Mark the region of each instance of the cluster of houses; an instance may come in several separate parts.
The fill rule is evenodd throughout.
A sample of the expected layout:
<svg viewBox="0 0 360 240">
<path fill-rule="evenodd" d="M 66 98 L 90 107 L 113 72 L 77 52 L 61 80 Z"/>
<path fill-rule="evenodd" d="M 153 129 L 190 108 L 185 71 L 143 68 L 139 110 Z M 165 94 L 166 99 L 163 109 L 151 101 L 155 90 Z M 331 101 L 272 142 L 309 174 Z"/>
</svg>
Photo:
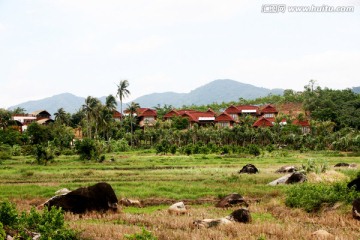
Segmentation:
<svg viewBox="0 0 360 240">
<path fill-rule="evenodd" d="M 174 109 L 164 115 L 163 120 L 169 120 L 174 117 L 180 117 L 187 118 L 189 122 L 189 128 L 196 124 L 200 126 L 212 125 L 216 125 L 220 127 L 226 127 L 231 128 L 236 124 L 240 123 L 241 119 L 249 115 L 258 118 L 253 125 L 253 127 L 271 127 L 275 125 L 277 115 L 280 113 L 274 105 L 268 104 L 264 106 L 244 105 L 236 106 L 232 105 L 227 108 L 220 115 L 210 109 L 206 111 L 200 111 L 188 109 L 179 109 L 181 110 Z M 157 117 L 156 109 L 146 108 L 139 108 L 136 113 L 140 126 L 141 127 L 148 126 L 152 126 L 155 124 Z M 291 108 L 295 105 L 290 104 L 281 106 L 281 114 L 291 115 L 295 116 L 297 114 L 302 113 L 298 106 L 294 109 Z M 295 119 L 291 124 L 299 126 L 304 134 L 309 133 L 310 131 L 310 124 L 308 120 L 303 120 Z M 288 124 L 286 120 L 282 119 L 280 123 L 282 125 Z"/>
<path fill-rule="evenodd" d="M 54 122 L 53 118 L 52 120 L 51 118 L 51 114 L 45 110 L 38 110 L 40 111 L 36 111 L 29 114 L 17 114 L 12 116 L 12 119 L 17 126 L 20 132 L 21 131 L 22 132 L 26 130 L 28 125 L 31 123 L 36 122 L 42 125 L 45 125 Z"/>
<path fill-rule="evenodd" d="M 275 106 L 270 104 L 264 106 L 244 105 L 236 106 L 232 105 L 225 109 L 222 113 L 218 114 L 209 108 L 207 111 L 200 111 L 188 109 L 182 109 L 180 110 L 174 109 L 164 115 L 163 120 L 169 120 L 175 117 L 180 117 L 187 118 L 191 127 L 195 124 L 200 126 L 215 125 L 219 127 L 226 127 L 231 128 L 236 124 L 240 123 L 241 119 L 249 115 L 258 118 L 253 125 L 253 127 L 270 127 L 274 126 L 276 117 L 278 116 L 279 112 Z M 37 111 L 30 114 L 19 115 L 15 115 L 11 118 L 15 120 L 22 131 L 26 130 L 28 124 L 36 121 L 40 124 L 47 124 L 53 121 L 50 114 L 45 109 L 40 111 Z M 141 128 L 154 126 L 157 119 L 157 113 L 155 109 L 147 108 L 138 108 L 134 116 L 136 116 Z M 301 120 L 297 119 L 292 122 L 292 124 L 299 126 L 304 134 L 310 132 L 310 125 L 308 120 Z M 290 109 L 294 106 L 282 106 L 281 112 L 282 114 L 293 115 L 300 112 Z M 119 120 L 124 116 L 116 110 L 113 115 L 115 120 Z M 288 122 L 284 119 L 279 123 L 284 125 Z M 130 113 L 125 112 L 125 115 Z"/>
</svg>

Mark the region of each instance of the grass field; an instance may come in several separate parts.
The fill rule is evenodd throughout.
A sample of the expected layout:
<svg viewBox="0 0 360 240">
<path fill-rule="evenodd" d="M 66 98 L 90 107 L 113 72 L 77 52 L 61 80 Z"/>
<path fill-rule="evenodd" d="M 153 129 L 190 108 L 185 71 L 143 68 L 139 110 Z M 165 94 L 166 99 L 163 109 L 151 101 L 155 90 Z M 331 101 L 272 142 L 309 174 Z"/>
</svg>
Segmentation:
<svg viewBox="0 0 360 240">
<path fill-rule="evenodd" d="M 326 162 L 329 166 L 329 175 L 308 175 L 309 181 L 324 184 L 335 181 L 348 181 L 357 174 L 358 169 L 333 169 L 333 165 L 339 162 L 360 164 L 360 158 L 345 153 L 323 152 L 302 153 L 296 152 L 276 151 L 256 157 L 240 155 L 193 155 L 189 156 L 177 155 L 158 156 L 150 151 L 139 151 L 106 155 L 106 159 L 115 159 L 112 161 L 106 160 L 102 163 L 79 161 L 77 156 L 61 156 L 47 166 L 32 164 L 33 158 L 15 157 L 0 164 L 0 200 L 8 199 L 16 203 L 20 210 L 27 210 L 42 203 L 59 189 L 65 187 L 71 190 L 103 181 L 111 184 L 119 198 L 126 197 L 143 201 L 144 208 L 124 207 L 117 213 L 98 214 L 90 213 L 80 216 L 67 213 L 65 217 L 70 227 L 81 231 L 81 236 L 86 239 L 124 239 L 126 234 L 134 234 L 146 229 L 159 239 L 316 239 L 311 233 L 320 229 L 328 231 L 338 239 L 360 239 L 360 222 L 352 218 L 350 204 L 340 204 L 336 207 L 326 207 L 317 213 L 307 213 L 300 209 L 287 208 L 284 203 L 285 192 L 294 186 L 279 186 L 271 187 L 266 184 L 283 175 L 274 172 L 280 167 L 289 164 L 299 166 L 311 158 L 316 162 Z M 199 219 L 224 217 L 236 209 L 221 209 L 213 207 L 218 198 L 234 192 L 243 195 L 248 201 L 253 220 L 250 224 L 236 224 L 210 229 L 198 229 L 193 227 L 192 222 Z M 188 214 L 180 216 L 171 215 L 167 213 L 168 206 L 178 201 L 184 201 L 189 209 Z M 247 163 L 253 163 L 260 170 L 260 174 L 250 175 L 236 173 Z"/>
</svg>

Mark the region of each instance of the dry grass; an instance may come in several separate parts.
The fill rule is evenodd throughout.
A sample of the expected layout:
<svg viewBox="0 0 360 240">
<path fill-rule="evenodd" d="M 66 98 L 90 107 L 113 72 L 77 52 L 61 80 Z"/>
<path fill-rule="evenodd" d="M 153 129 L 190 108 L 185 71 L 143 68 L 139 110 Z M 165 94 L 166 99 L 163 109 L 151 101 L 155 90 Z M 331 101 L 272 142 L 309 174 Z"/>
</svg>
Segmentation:
<svg viewBox="0 0 360 240">
<path fill-rule="evenodd" d="M 211 239 L 217 240 L 232 239 L 322 239 L 312 235 L 313 232 L 323 229 L 335 236 L 325 239 L 342 239 L 346 240 L 359 239 L 360 235 L 360 221 L 353 219 L 351 215 L 350 206 L 341 206 L 337 208 L 327 209 L 315 214 L 310 214 L 298 209 L 291 209 L 284 206 L 282 199 L 270 197 L 259 202 L 252 201 L 249 208 L 253 217 L 253 221 L 249 224 L 235 223 L 234 224 L 207 229 L 198 229 L 192 224 L 194 220 L 209 218 L 217 218 L 226 216 L 237 208 L 225 209 L 220 209 L 208 204 L 198 205 L 188 205 L 189 210 L 188 214 L 182 215 L 170 215 L 167 211 L 167 206 L 159 205 L 158 209 L 149 213 L 129 214 L 126 207 L 115 213 L 107 213 L 103 214 L 95 213 L 89 213 L 82 215 L 77 215 L 66 213 L 65 218 L 71 228 L 81 231 L 82 238 L 98 240 L 103 239 L 125 239 L 126 234 L 140 233 L 144 227 L 160 240 L 171 239 L 190 239 L 194 240 Z M 19 199 L 13 199 L 22 210 L 30 209 L 32 205 L 42 201 L 42 199 L 32 199 L 24 201 Z M 168 201 L 167 199 L 162 200 L 156 199 L 160 203 L 164 203 Z"/>
<path fill-rule="evenodd" d="M 306 157 L 302 155 L 287 157 L 268 156 L 258 159 L 221 158 L 216 156 L 206 159 L 199 157 L 184 157 L 133 156 L 116 156 L 119 160 L 114 163 L 102 164 L 74 162 L 66 159 L 53 165 L 45 167 L 32 167 L 33 174 L 25 177 L 19 168 L 28 168 L 28 165 L 10 165 L 3 169 L 0 184 L 4 192 L 4 196 L 15 202 L 19 210 L 27 210 L 44 202 L 48 196 L 60 188 L 65 187 L 72 189 L 100 181 L 106 181 L 112 184 L 117 194 L 118 198 L 127 197 L 141 200 L 144 208 L 138 210 L 133 208 L 123 207 L 119 212 L 102 214 L 94 213 L 89 213 L 82 216 L 66 213 L 65 218 L 70 227 L 80 231 L 82 238 L 98 240 L 126 239 L 126 234 L 140 233 L 144 227 L 160 240 L 171 239 L 188 239 L 195 240 L 212 239 L 216 240 L 237 239 L 287 239 L 317 239 L 312 233 L 321 229 L 325 230 L 334 236 L 327 239 L 347 240 L 360 239 L 360 222 L 352 218 L 351 211 L 351 206 L 343 204 L 330 207 L 324 206 L 321 211 L 315 214 L 309 214 L 302 210 L 289 208 L 284 205 L 284 186 L 271 187 L 266 184 L 281 176 L 275 172 L 280 166 L 293 164 L 298 166 Z M 192 224 L 194 220 L 225 217 L 237 208 L 223 209 L 213 207 L 221 194 L 227 194 L 232 192 L 237 192 L 243 195 L 248 203 L 253 221 L 249 224 L 236 223 L 229 225 L 206 229 L 198 229 Z M 332 169 L 326 173 L 317 175 L 309 174 L 308 178 L 310 182 L 324 182 L 345 181 L 349 178 L 341 171 L 336 171 Z M 248 161 L 254 161 L 261 171 L 256 176 L 248 175 L 238 175 L 237 171 Z M 189 210 L 186 215 L 170 215 L 167 211 L 167 207 L 180 200 L 184 202 Z M 356 158 L 346 159 L 341 160 L 359 163 L 360 159 Z M 336 157 L 330 158 L 331 163 L 339 161 Z M 179 168 L 169 168 L 175 163 Z"/>
</svg>

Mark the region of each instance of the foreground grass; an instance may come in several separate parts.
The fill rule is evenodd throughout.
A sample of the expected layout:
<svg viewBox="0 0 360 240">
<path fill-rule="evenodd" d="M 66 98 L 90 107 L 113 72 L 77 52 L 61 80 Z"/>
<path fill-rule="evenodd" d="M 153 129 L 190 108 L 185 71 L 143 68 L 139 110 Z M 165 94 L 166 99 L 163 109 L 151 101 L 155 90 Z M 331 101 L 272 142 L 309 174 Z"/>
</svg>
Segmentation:
<svg viewBox="0 0 360 240">
<path fill-rule="evenodd" d="M 132 152 L 106 155 L 106 159 L 114 158 L 114 161 L 106 161 L 102 163 L 78 161 L 77 156 L 61 156 L 47 166 L 34 165 L 31 158 L 15 157 L 10 160 L 5 160 L 0 166 L 0 200 L 10 199 L 23 209 L 29 209 L 33 205 L 37 205 L 49 197 L 53 196 L 55 191 L 64 187 L 72 189 L 102 181 L 110 183 L 114 189 L 119 199 L 123 197 L 139 199 L 146 203 L 145 208 L 124 207 L 120 213 L 103 215 L 91 213 L 81 216 L 67 214 L 66 218 L 73 228 L 83 230 L 83 238 L 98 239 L 122 239 L 125 235 L 141 232 L 144 227 L 160 239 L 310 239 L 311 232 L 321 228 L 327 230 L 341 239 L 357 239 L 360 235 L 358 221 L 351 219 L 350 205 L 346 204 L 334 210 L 310 214 L 298 209 L 291 209 L 285 206 L 285 193 L 294 186 L 281 186 L 271 187 L 266 184 L 282 175 L 273 172 L 280 167 L 286 165 L 300 165 L 310 159 L 321 162 L 326 161 L 331 166 L 339 162 L 343 162 L 360 164 L 360 157 L 352 157 L 344 153 L 322 152 L 305 153 L 276 151 L 256 157 L 237 155 L 226 155 L 158 156 L 150 152 Z M 194 229 L 191 224 L 194 219 L 224 217 L 234 209 L 224 210 L 213 207 L 218 198 L 233 192 L 240 193 L 248 199 L 254 222 L 248 225 L 237 224 L 216 229 Z M 169 216 L 166 210 L 170 203 L 182 200 L 190 207 L 189 214 L 184 216 Z M 241 175 L 237 173 L 244 165 L 253 162 L 261 172 L 255 175 Z M 357 169 L 336 170 L 348 179 L 357 175 Z"/>
</svg>

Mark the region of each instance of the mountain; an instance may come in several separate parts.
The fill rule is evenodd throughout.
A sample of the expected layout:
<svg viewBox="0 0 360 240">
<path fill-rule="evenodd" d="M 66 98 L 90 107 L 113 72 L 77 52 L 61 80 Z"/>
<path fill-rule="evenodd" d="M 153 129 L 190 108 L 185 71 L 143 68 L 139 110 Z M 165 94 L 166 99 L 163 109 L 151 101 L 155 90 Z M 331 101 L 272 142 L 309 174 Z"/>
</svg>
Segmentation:
<svg viewBox="0 0 360 240">
<path fill-rule="evenodd" d="M 268 89 L 254 86 L 250 84 L 246 84 L 232 80 L 226 79 L 221 80 L 215 80 L 205 85 L 195 89 L 187 93 L 176 93 L 170 92 L 160 93 L 156 93 L 145 95 L 134 100 L 134 102 L 138 103 L 143 107 L 153 107 L 159 104 L 163 106 L 164 104 L 171 105 L 175 107 L 180 107 L 184 105 L 192 105 L 190 104 L 201 105 L 210 104 L 215 102 L 220 103 L 225 102 L 236 101 L 240 98 L 249 99 L 253 99 L 266 96 L 270 94 L 279 95 L 283 95 L 283 89 Z"/>
<path fill-rule="evenodd" d="M 159 104 L 162 106 L 166 104 L 175 107 L 181 107 L 184 105 L 201 105 L 210 104 L 215 102 L 220 103 L 225 102 L 236 101 L 240 98 L 249 99 L 253 99 L 266 96 L 270 94 L 279 95 L 283 95 L 283 89 L 270 89 L 258 87 L 227 79 L 215 80 L 205 85 L 195 89 L 187 93 L 181 93 L 169 92 L 148 94 L 135 99 L 133 101 L 138 103 L 142 107 L 154 107 Z M 84 104 L 85 98 L 76 96 L 70 93 L 65 93 L 39 100 L 26 102 L 10 107 L 10 110 L 19 107 L 24 108 L 28 114 L 29 113 L 39 110 L 46 110 L 53 115 L 59 108 L 63 108 L 66 112 L 73 113 L 77 111 Z M 100 97 L 99 100 L 105 103 L 105 97 Z M 126 104 L 124 104 L 123 109 L 126 109 Z"/>
<path fill-rule="evenodd" d="M 358 94 L 360 94 L 360 86 L 358 87 L 354 87 L 353 86 L 352 91 Z"/>
<path fill-rule="evenodd" d="M 20 107 L 25 109 L 27 113 L 30 113 L 39 110 L 47 110 L 53 117 L 53 115 L 59 108 L 63 108 L 66 112 L 73 113 L 74 113 L 84 104 L 85 100 L 85 98 L 76 96 L 70 93 L 63 93 L 39 100 L 30 101 L 26 102 L 13 106 L 9 108 L 11 110 Z"/>
</svg>

